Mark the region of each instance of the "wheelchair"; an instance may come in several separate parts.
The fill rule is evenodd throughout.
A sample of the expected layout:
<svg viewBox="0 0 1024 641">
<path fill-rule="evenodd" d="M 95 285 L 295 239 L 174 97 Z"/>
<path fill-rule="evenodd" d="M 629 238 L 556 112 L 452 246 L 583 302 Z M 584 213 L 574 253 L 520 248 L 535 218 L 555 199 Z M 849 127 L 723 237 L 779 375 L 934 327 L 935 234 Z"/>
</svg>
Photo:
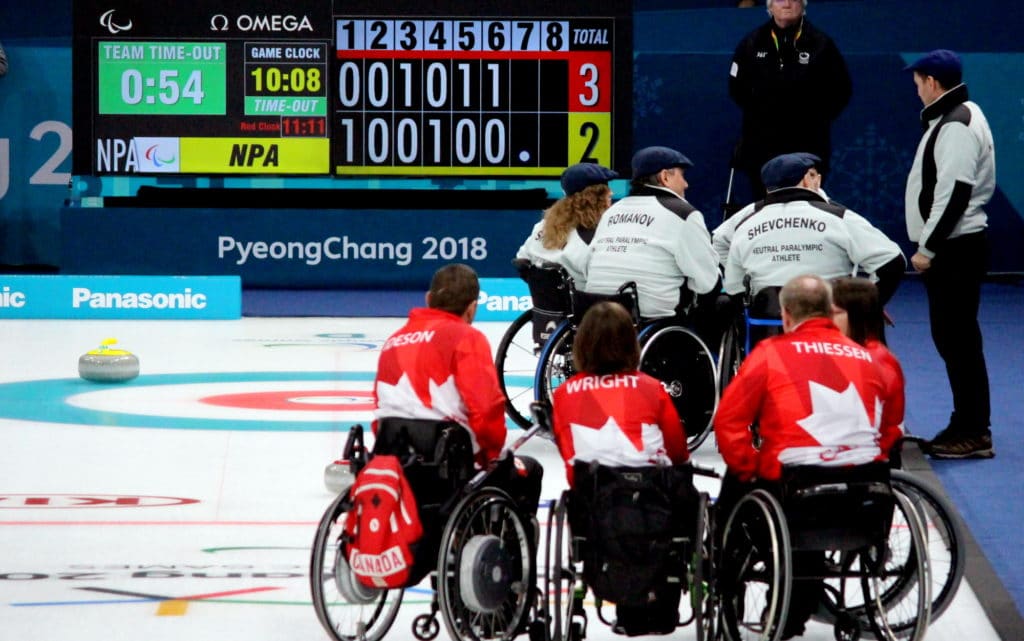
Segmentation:
<svg viewBox="0 0 1024 641">
<path fill-rule="evenodd" d="M 395 621 L 405 590 L 429 578 L 432 593 L 429 612 L 414 618 L 411 633 L 421 641 L 433 639 L 439 634 L 438 611 L 452 639 L 510 639 L 529 627 L 539 599 L 536 584 L 536 532 L 530 516 L 522 513 L 510 495 L 490 482 L 501 474 L 508 474 L 514 462 L 509 449 L 490 469 L 474 473 L 472 445 L 467 430 L 454 424 L 382 418 L 374 453 L 418 452 L 403 468 L 415 495 L 425 533 L 415 549 L 410 578 L 402 588 L 391 589 L 366 587 L 354 575 L 347 560 L 345 524 L 355 506 L 346 489 L 326 509 L 316 531 L 310 563 L 310 580 L 313 604 L 322 625 L 334 641 L 379 641 Z M 369 456 L 363 444 L 361 425 L 351 428 L 344 453 L 355 473 L 365 465 Z M 429 423 L 436 429 L 425 438 L 417 437 Z M 536 432 L 536 427 L 520 437 L 513 450 Z"/>
<path fill-rule="evenodd" d="M 887 464 L 877 463 L 851 468 L 785 467 L 783 480 L 777 489 L 758 488 L 740 497 L 724 519 L 715 556 L 717 605 L 721 635 L 728 641 L 750 640 L 777 641 L 784 631 L 793 583 L 797 581 L 823 581 L 823 595 L 816 618 L 832 623 L 837 641 L 856 641 L 866 627 L 878 639 L 919 641 L 924 636 L 931 618 L 931 581 L 927 536 L 912 495 L 891 479 Z M 905 531 L 905 544 L 894 542 L 894 527 Z"/>
<path fill-rule="evenodd" d="M 514 259 L 513 263 L 522 279 L 527 283 L 534 306 L 515 319 L 503 336 L 496 351 L 495 362 L 501 390 L 505 397 L 506 415 L 519 427 L 527 429 L 531 426 L 530 404 L 536 399 L 533 385 L 541 348 L 551 334 L 566 317 L 570 310 L 569 276 L 563 267 L 556 263 L 546 262 L 540 266 L 536 266 L 526 259 Z"/>
<path fill-rule="evenodd" d="M 956 510 L 939 490 L 912 473 L 901 469 L 892 469 L 890 473 L 893 488 L 910 498 L 927 536 L 926 547 L 931 583 L 930 621 L 934 622 L 944 613 L 956 594 L 963 577 L 965 560 L 964 526 Z M 904 633 L 911 627 L 914 614 L 914 595 L 915 579 L 912 568 L 907 569 L 907 564 L 915 562 L 911 553 L 913 542 L 907 516 L 897 505 L 889 535 L 889 556 L 886 560 L 886 571 L 889 578 L 882 583 L 881 598 L 886 605 L 888 626 L 898 634 Z M 862 607 L 855 603 L 852 594 L 847 591 L 847 604 L 849 612 L 857 617 L 862 630 L 869 626 Z M 835 623 L 834 613 L 826 609 L 814 617 L 824 623 Z M 908 442 L 922 443 L 924 439 L 905 435 L 896 446 L 898 452 Z"/>
<path fill-rule="evenodd" d="M 758 334 L 758 339 L 782 332 L 781 310 L 778 301 L 778 293 L 781 288 L 775 287 L 765 288 L 755 296 L 751 296 L 750 275 L 744 277 L 745 290 L 742 299 L 743 309 L 742 316 L 728 325 L 722 335 L 718 355 L 718 388 L 722 392 L 735 376 L 743 359 L 749 354 L 755 343 L 754 336 Z"/>
<path fill-rule="evenodd" d="M 658 379 L 671 398 L 686 428 L 688 450 L 694 451 L 711 433 L 719 396 L 715 361 L 704 341 L 688 328 L 674 324 L 672 319 L 642 320 L 639 314 L 637 285 L 631 282 L 623 285 L 615 295 L 599 295 L 576 290 L 571 279 L 565 278 L 570 308 L 566 317 L 545 341 L 539 354 L 533 384 L 535 401 L 550 402 L 554 389 L 576 374 L 572 356 L 572 345 L 579 323 L 590 306 L 600 301 L 610 300 L 622 304 L 631 314 L 638 329 L 638 338 L 641 350 L 639 370 Z"/>
</svg>

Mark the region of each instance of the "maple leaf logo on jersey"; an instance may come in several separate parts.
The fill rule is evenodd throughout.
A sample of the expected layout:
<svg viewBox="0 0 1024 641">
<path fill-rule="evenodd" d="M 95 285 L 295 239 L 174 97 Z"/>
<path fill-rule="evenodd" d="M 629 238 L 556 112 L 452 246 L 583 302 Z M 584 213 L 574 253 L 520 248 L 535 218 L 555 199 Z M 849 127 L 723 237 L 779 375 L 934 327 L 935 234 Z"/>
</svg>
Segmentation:
<svg viewBox="0 0 1024 641">
<path fill-rule="evenodd" d="M 429 384 L 429 399 L 420 398 L 407 373 L 403 373 L 397 382 L 393 385 L 381 381 L 377 382 L 377 393 L 379 405 L 383 407 L 402 408 L 405 416 L 418 419 L 450 419 L 460 421 L 465 421 L 465 412 L 461 404 L 461 397 L 454 383 L 454 379 L 450 377 L 440 385 L 431 380 Z"/>
<path fill-rule="evenodd" d="M 879 453 L 877 425 L 871 420 L 854 384 L 850 383 L 844 391 L 838 392 L 826 386 L 810 381 L 809 386 L 813 412 L 796 423 L 819 443 L 821 447 L 790 447 L 780 453 L 779 460 L 784 464 L 854 464 L 869 462 Z M 875 408 L 876 415 L 880 414 L 880 405 L 876 399 Z"/>
<path fill-rule="evenodd" d="M 642 436 L 639 443 L 633 442 L 612 417 L 608 417 L 603 426 L 597 429 L 589 426 L 576 423 L 570 423 L 575 453 L 574 460 L 585 462 L 599 460 L 608 465 L 635 465 L 639 463 L 655 463 L 644 451 L 644 445 L 660 454 L 664 454 L 663 437 L 657 425 L 644 423 L 642 427 Z"/>
</svg>

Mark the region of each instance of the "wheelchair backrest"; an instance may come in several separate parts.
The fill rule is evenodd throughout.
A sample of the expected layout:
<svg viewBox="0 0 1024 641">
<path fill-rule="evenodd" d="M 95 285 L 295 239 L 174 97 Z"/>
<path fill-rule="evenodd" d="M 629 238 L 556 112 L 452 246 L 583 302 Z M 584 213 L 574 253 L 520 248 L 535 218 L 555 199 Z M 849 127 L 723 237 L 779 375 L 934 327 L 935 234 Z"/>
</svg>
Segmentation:
<svg viewBox="0 0 1024 641">
<path fill-rule="evenodd" d="M 379 420 L 373 453 L 394 454 L 405 463 L 405 473 L 421 506 L 427 504 L 444 502 L 464 486 L 475 471 L 472 442 L 467 429 L 458 423 L 425 419 L 411 419 L 399 417 L 384 417 Z"/>
<path fill-rule="evenodd" d="M 599 294 L 572 289 L 572 311 L 570 319 L 573 329 L 577 329 L 587 311 L 594 305 L 600 302 L 609 301 L 619 303 L 629 312 L 635 326 L 639 326 L 640 322 L 639 301 L 639 296 L 636 283 L 631 281 L 622 285 L 615 294 Z"/>
<path fill-rule="evenodd" d="M 854 467 L 797 466 L 784 468 L 782 505 L 789 525 L 791 544 L 794 550 L 855 550 L 874 545 L 881 546 L 887 541 L 895 504 L 887 463 L 873 463 Z"/>
<path fill-rule="evenodd" d="M 547 262 L 540 266 L 534 265 L 526 259 L 517 259 L 513 261 L 522 279 L 526 282 L 532 299 L 533 333 L 535 343 L 540 344 L 547 340 L 550 334 L 571 311 L 571 300 L 572 280 L 567 271 L 560 264 Z"/>
<path fill-rule="evenodd" d="M 687 545 L 694 537 L 699 496 L 692 482 L 692 470 L 687 466 L 614 467 L 578 462 L 574 466 L 574 489 L 568 494 L 568 514 L 570 526 L 584 566 L 584 579 L 598 597 L 617 603 L 643 605 L 652 586 L 680 576 L 687 556 Z"/>
</svg>

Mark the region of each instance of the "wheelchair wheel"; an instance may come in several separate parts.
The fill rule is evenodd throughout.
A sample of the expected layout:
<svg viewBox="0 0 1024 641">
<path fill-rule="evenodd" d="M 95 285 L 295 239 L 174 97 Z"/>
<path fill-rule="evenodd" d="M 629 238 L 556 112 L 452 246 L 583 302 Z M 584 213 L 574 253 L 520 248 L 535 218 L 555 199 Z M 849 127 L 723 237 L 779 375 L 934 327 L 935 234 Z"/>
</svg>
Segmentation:
<svg viewBox="0 0 1024 641">
<path fill-rule="evenodd" d="M 715 619 L 716 615 L 710 590 L 713 583 L 711 558 L 713 542 L 710 525 L 709 496 L 702 492 L 699 499 L 690 564 L 691 570 L 690 597 L 693 619 L 696 626 L 696 641 L 711 641 L 715 639 Z"/>
<path fill-rule="evenodd" d="M 545 587 L 550 610 L 551 633 L 549 637 L 550 641 L 582 641 L 585 625 L 585 614 L 583 610 L 583 595 L 576 592 L 577 585 L 582 585 L 582 580 L 577 571 L 577 563 L 572 555 L 573 549 L 567 514 L 568 493 L 564 492 L 559 500 L 551 506 L 547 532 L 547 553 L 546 562 L 547 574 Z"/>
<path fill-rule="evenodd" d="M 955 510 L 941 494 L 930 485 L 913 475 L 900 470 L 893 470 L 891 474 L 894 489 L 908 497 L 923 530 L 929 570 L 931 602 L 929 620 L 933 621 L 944 612 L 956 594 L 964 572 L 964 543 L 963 526 Z M 881 600 L 886 604 L 889 627 L 902 638 L 913 625 L 916 614 L 915 600 L 918 588 L 918 576 L 916 572 L 916 554 L 910 522 L 902 504 L 897 504 L 888 540 L 889 551 L 884 571 L 884 581 L 877 589 Z M 834 586 L 833 592 L 841 596 L 849 612 L 857 616 L 862 627 L 869 627 L 864 611 L 862 594 L 852 594 L 848 584 Z M 835 607 L 831 607 L 825 621 L 834 621 Z"/>
<path fill-rule="evenodd" d="M 572 359 L 572 346 L 574 335 L 568 322 L 563 322 L 551 334 L 541 351 L 535 374 L 534 385 L 535 400 L 550 402 L 554 391 L 563 383 L 576 373 Z"/>
<path fill-rule="evenodd" d="M 719 552 L 719 565 L 716 571 L 720 612 L 718 622 L 727 641 L 776 641 L 780 638 L 788 609 L 792 580 L 791 572 L 792 562 L 788 530 L 780 503 L 765 490 L 754 490 L 740 499 L 726 521 L 722 536 L 722 546 Z"/>
<path fill-rule="evenodd" d="M 319 524 L 313 544 L 309 576 L 313 603 L 319 620 L 326 631 L 337 641 L 379 641 L 393 624 L 402 600 L 403 590 L 381 590 L 362 587 L 352 575 L 345 556 L 342 538 L 346 518 L 351 507 L 347 490 L 333 501 L 324 514 Z"/>
<path fill-rule="evenodd" d="M 677 326 L 662 326 L 655 325 L 644 328 L 639 335 L 641 347 L 640 370 L 660 380 L 672 399 L 686 428 L 688 450 L 693 451 L 704 441 L 711 432 L 718 401 L 717 370 L 710 351 L 701 339 L 688 329 Z"/>
<path fill-rule="evenodd" d="M 890 580 L 894 570 L 886 564 L 881 564 L 877 572 L 865 572 L 861 580 L 864 597 L 864 616 L 876 639 L 888 641 L 920 641 L 926 633 L 930 619 L 931 597 L 931 580 L 928 564 L 927 544 L 924 529 L 912 497 L 896 488 L 895 496 L 897 503 L 895 510 L 906 518 L 906 527 L 910 540 L 902 567 L 895 569 L 903 586 L 898 599 L 892 594 Z M 873 567 L 869 561 L 862 561 L 862 567 Z"/>
<path fill-rule="evenodd" d="M 720 343 L 717 363 L 718 391 L 720 396 L 737 373 L 743 357 L 743 347 L 738 327 L 732 323 L 724 332 Z"/>
<path fill-rule="evenodd" d="M 500 386 L 505 398 L 505 406 L 508 417 L 518 426 L 525 429 L 531 425 L 530 403 L 534 400 L 533 383 L 538 364 L 540 347 L 534 342 L 533 333 L 532 310 L 528 310 L 515 319 L 503 336 L 497 348 L 495 362 Z"/>
<path fill-rule="evenodd" d="M 520 515 L 513 500 L 503 491 L 488 487 L 473 492 L 461 500 L 454 510 L 445 527 L 438 559 L 438 600 L 446 627 L 452 639 L 510 639 L 525 630 L 530 608 L 535 599 L 535 552 L 528 533 L 532 525 Z"/>
<path fill-rule="evenodd" d="M 891 474 L 893 486 L 910 497 L 917 510 L 926 534 L 929 566 L 931 577 L 931 620 L 933 621 L 946 610 L 956 593 L 963 578 L 965 558 L 964 528 L 956 510 L 940 492 L 914 475 L 901 470 L 893 470 Z M 897 522 L 894 522 L 891 537 L 896 535 Z"/>
</svg>

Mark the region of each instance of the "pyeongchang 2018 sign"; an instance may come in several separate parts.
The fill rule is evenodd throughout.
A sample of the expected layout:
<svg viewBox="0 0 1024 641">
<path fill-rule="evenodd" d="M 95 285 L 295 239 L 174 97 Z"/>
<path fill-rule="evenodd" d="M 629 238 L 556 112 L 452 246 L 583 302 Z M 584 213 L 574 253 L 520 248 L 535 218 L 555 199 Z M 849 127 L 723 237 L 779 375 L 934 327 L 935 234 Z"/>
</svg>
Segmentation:
<svg viewBox="0 0 1024 641">
<path fill-rule="evenodd" d="M 152 319 L 211 320 L 238 319 L 241 315 L 241 282 L 239 276 L 0 276 L 0 319 L 118 319 L 133 320 Z"/>
</svg>

